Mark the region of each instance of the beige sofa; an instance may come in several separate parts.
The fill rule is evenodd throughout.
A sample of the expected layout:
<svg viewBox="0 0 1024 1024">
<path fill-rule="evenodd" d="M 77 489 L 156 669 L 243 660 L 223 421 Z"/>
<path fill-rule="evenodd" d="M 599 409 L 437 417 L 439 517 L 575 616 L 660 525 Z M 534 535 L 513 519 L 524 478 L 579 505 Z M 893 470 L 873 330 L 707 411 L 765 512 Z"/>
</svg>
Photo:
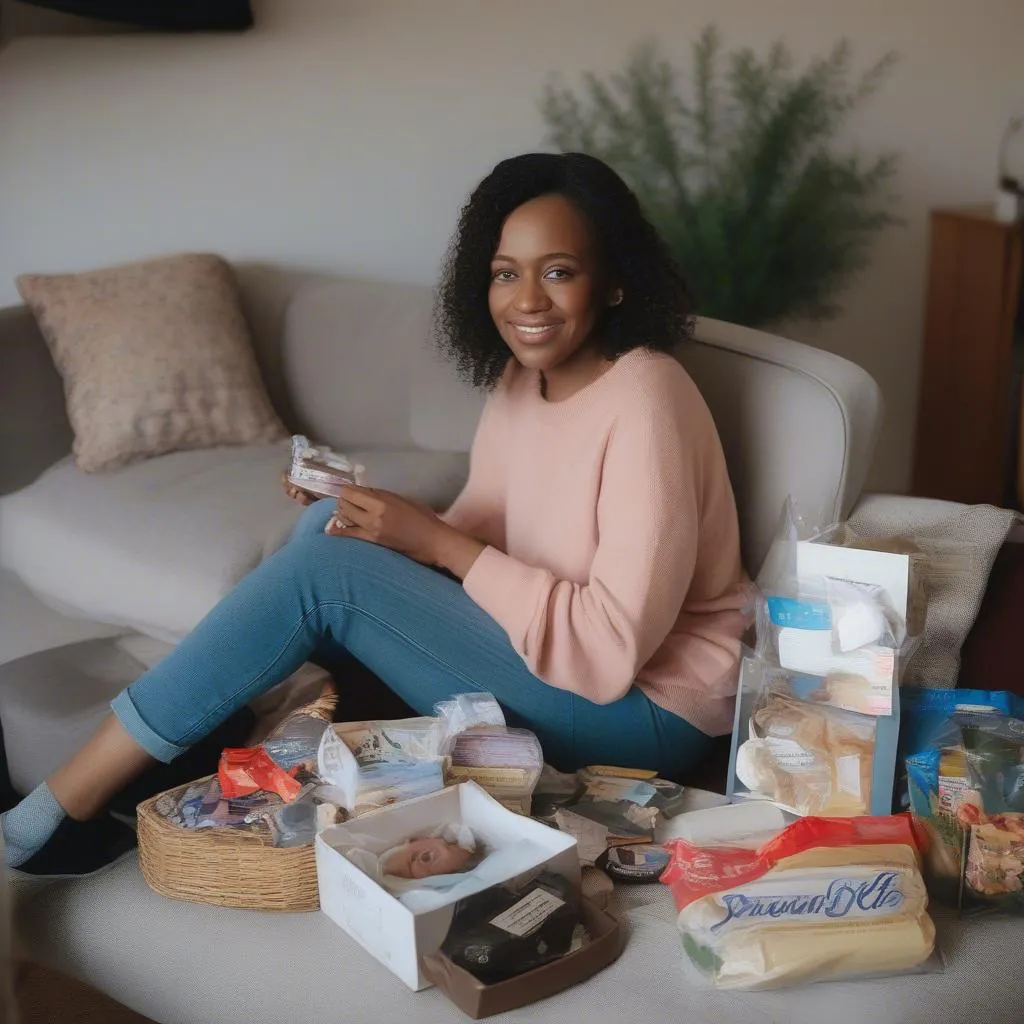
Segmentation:
<svg viewBox="0 0 1024 1024">
<path fill-rule="evenodd" d="M 13 781 L 25 792 L 76 746 L 104 712 L 107 700 L 187 630 L 243 574 L 282 541 L 298 513 L 277 488 L 284 446 L 178 453 L 102 475 L 86 476 L 72 467 L 59 381 L 31 319 L 23 309 L 0 312 L 0 665 L 9 670 L 0 689 L 0 706 Z M 17 923 L 30 953 L 161 1022 L 338 1021 L 451 1021 L 460 1015 L 435 991 L 413 995 L 320 914 L 272 915 L 171 903 L 148 890 L 132 854 L 105 870 L 81 879 L 17 883 Z M 429 348 L 429 292 L 413 287 L 297 275 L 267 267 L 238 268 L 270 395 L 291 426 L 360 456 L 376 482 L 442 506 L 460 487 L 480 398 L 460 386 Z M 747 565 L 755 570 L 766 550 L 787 493 L 828 519 L 845 516 L 859 497 L 881 414 L 878 389 L 864 371 L 826 352 L 712 321 L 700 321 L 694 342 L 679 354 L 708 399 L 722 434 L 738 499 Z M 954 941 L 946 974 L 751 996 L 700 991 L 685 981 L 670 902 L 659 886 L 619 889 L 617 899 L 630 924 L 630 943 L 620 962 L 578 989 L 506 1017 L 518 1021 L 715 1020 L 816 1022 L 823 1019 L 884 1022 L 1018 1019 L 1020 982 L 1007 983 L 1007 967 L 1020 960 L 1019 930 L 1012 921 L 943 928 Z"/>
</svg>

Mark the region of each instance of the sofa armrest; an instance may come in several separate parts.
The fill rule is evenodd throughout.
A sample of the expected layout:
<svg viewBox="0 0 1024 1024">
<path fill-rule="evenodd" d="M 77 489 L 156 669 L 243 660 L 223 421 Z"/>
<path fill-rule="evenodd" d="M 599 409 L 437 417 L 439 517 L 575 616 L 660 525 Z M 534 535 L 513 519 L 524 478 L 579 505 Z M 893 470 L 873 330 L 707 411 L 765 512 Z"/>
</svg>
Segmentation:
<svg viewBox="0 0 1024 1024">
<path fill-rule="evenodd" d="M 16 490 L 28 484 L 47 468 L 70 451 L 73 434 L 66 414 L 62 382 L 32 315 L 24 306 L 0 310 L 0 495 Z"/>
</svg>

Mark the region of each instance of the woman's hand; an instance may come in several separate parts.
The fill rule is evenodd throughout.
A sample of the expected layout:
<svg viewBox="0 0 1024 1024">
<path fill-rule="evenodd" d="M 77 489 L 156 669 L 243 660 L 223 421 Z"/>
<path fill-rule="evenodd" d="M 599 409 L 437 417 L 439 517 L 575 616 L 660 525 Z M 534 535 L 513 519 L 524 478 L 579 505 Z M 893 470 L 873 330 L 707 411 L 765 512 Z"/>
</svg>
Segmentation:
<svg viewBox="0 0 1024 1024">
<path fill-rule="evenodd" d="M 391 492 L 352 485 L 345 487 L 339 500 L 336 514 L 328 524 L 325 532 L 332 536 L 346 536 L 384 546 L 424 564 L 443 567 L 460 578 L 464 577 L 484 547 L 480 542 L 461 533 L 445 523 L 427 506 Z"/>
<path fill-rule="evenodd" d="M 304 506 L 308 506 L 313 503 L 319 500 L 318 496 L 299 487 L 294 484 L 289 480 L 287 471 L 282 473 L 281 480 L 282 486 L 287 496 L 291 499 L 298 502 Z"/>
</svg>

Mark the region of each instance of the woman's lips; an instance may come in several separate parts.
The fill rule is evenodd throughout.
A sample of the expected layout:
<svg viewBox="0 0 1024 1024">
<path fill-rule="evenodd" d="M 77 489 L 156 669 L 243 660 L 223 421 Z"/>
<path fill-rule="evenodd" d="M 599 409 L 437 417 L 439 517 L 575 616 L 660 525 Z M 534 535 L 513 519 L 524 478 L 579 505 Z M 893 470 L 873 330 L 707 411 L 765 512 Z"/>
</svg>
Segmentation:
<svg viewBox="0 0 1024 1024">
<path fill-rule="evenodd" d="M 559 327 L 560 323 L 554 323 L 531 325 L 526 324 L 510 323 L 518 339 L 525 344 L 538 344 L 547 340 Z"/>
</svg>

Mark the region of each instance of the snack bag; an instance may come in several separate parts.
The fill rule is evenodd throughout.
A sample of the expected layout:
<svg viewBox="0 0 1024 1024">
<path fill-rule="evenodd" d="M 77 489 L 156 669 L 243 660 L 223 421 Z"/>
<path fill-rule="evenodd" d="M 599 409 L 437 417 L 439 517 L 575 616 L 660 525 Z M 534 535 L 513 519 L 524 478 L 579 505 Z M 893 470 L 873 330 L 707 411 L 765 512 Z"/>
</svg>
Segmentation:
<svg viewBox="0 0 1024 1024">
<path fill-rule="evenodd" d="M 903 729 L 900 736 L 901 759 L 906 774 L 897 783 L 897 801 L 900 806 L 908 807 L 929 839 L 924 866 L 929 890 L 936 899 L 953 906 L 960 906 L 965 847 L 969 826 L 979 820 L 971 808 L 960 809 L 966 803 L 980 809 L 982 799 L 975 789 L 964 746 L 963 725 L 980 720 L 979 716 L 998 718 L 1024 712 L 1024 700 L 1009 692 L 970 690 L 943 690 L 908 687 L 901 691 Z"/>
<path fill-rule="evenodd" d="M 973 791 L 957 810 L 960 820 L 969 831 L 964 876 L 963 898 L 966 905 L 982 906 L 1014 914 L 1024 914 L 1024 719 L 975 715 L 959 715 L 956 720 L 962 729 L 964 750 Z"/>
<path fill-rule="evenodd" d="M 222 795 L 228 799 L 246 796 L 261 790 L 277 794 L 286 801 L 294 801 L 302 789 L 302 784 L 294 777 L 299 769 L 298 765 L 287 771 L 275 762 L 264 748 L 260 746 L 247 748 L 224 748 L 218 766 L 218 778 Z"/>
<path fill-rule="evenodd" d="M 437 703 L 434 708 L 442 733 L 441 749 L 451 759 L 445 775 L 447 784 L 475 781 L 509 810 L 527 816 L 531 814 L 533 793 L 544 766 L 542 749 L 535 734 L 526 729 L 508 728 L 500 705 L 490 692 L 458 694 L 452 699 Z"/>
<path fill-rule="evenodd" d="M 802 983 L 923 970 L 933 955 L 935 936 L 910 818 L 902 815 L 889 817 L 829 818 L 808 817 L 798 820 L 757 850 L 731 846 L 699 847 L 679 838 L 668 843 L 672 861 L 660 880 L 670 888 L 679 913 L 677 922 L 688 962 L 719 989 L 767 989 Z"/>
</svg>

